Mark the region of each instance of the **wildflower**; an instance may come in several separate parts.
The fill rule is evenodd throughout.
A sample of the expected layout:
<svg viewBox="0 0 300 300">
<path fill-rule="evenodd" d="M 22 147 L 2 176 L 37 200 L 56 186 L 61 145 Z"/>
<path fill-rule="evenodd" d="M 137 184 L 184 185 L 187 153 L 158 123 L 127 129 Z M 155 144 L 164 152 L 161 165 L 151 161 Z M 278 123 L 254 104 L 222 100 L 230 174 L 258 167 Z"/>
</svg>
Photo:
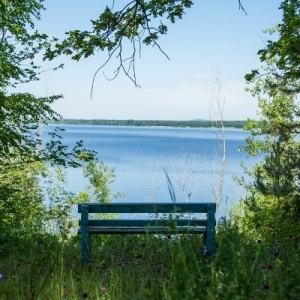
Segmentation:
<svg viewBox="0 0 300 300">
<path fill-rule="evenodd" d="M 107 290 L 106 287 L 101 287 L 100 290 L 101 294 L 105 294 Z"/>
<path fill-rule="evenodd" d="M 263 288 L 267 290 L 271 287 L 270 286 L 268 283 L 264 283 Z"/>
<path fill-rule="evenodd" d="M 262 265 L 261 269 L 262 268 L 264 270 L 272 270 L 272 265 Z"/>
<path fill-rule="evenodd" d="M 1 274 L 0 272 L 0 280 L 4 278 L 4 274 Z"/>
<path fill-rule="evenodd" d="M 88 296 L 88 292 L 84 291 L 82 294 L 83 298 L 87 298 Z"/>
<path fill-rule="evenodd" d="M 203 254 L 205 257 L 208 253 L 208 251 L 206 247 L 204 247 L 203 250 Z"/>
</svg>

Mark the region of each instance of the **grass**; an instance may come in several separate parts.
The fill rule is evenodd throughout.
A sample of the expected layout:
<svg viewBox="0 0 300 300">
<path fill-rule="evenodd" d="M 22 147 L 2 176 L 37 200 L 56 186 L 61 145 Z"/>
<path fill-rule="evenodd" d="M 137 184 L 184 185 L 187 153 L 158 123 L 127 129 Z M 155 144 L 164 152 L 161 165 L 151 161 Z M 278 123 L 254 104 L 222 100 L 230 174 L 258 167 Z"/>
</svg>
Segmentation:
<svg viewBox="0 0 300 300">
<path fill-rule="evenodd" d="M 235 226 L 225 225 L 219 226 L 218 235 L 218 252 L 213 258 L 203 254 L 202 236 L 166 236 L 160 237 L 149 235 L 97 236 L 93 237 L 93 262 L 87 267 L 81 267 L 81 258 L 80 241 L 76 236 L 63 245 L 52 237 L 36 238 L 29 242 L 22 244 L 18 251 L 1 253 L 2 257 L 0 264 L 0 299 L 94 299 L 216 299 L 299 299 L 300 291 L 300 273 L 299 242 L 288 236 L 285 240 L 274 240 L 273 242 L 251 241 L 237 231 Z"/>
</svg>

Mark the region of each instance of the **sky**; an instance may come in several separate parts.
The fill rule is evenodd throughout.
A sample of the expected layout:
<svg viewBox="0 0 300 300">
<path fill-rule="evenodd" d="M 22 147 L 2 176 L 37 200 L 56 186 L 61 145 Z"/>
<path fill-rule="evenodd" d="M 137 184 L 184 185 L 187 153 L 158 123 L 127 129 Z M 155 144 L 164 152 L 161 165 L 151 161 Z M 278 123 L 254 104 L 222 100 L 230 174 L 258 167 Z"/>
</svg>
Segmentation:
<svg viewBox="0 0 300 300">
<path fill-rule="evenodd" d="M 96 78 L 92 100 L 89 95 L 94 74 L 107 58 L 107 52 L 98 52 L 92 57 L 76 62 L 65 56 L 60 57 L 50 63 L 46 63 L 42 68 L 55 67 L 61 63 L 65 65 L 63 70 L 44 72 L 38 82 L 17 87 L 20 92 L 28 91 L 38 96 L 49 96 L 55 94 L 61 94 L 65 97 L 54 104 L 53 108 L 65 118 L 96 119 L 179 120 L 207 119 L 211 118 L 220 119 L 217 110 L 211 111 L 210 105 L 213 101 L 213 92 L 217 92 L 216 77 L 221 85 L 219 100 L 224 101 L 224 120 L 244 120 L 248 118 L 257 118 L 257 101 L 245 91 L 246 84 L 244 78 L 245 74 L 261 66 L 256 52 L 263 48 L 268 37 L 263 31 L 281 21 L 282 12 L 278 9 L 281 0 L 242 0 L 247 15 L 238 7 L 238 0 L 194 0 L 194 4 L 179 21 L 169 27 L 168 33 L 160 38 L 159 43 L 164 52 L 170 57 L 169 61 L 156 47 L 142 47 L 141 58 L 137 58 L 136 67 L 137 82 L 142 88 L 138 88 L 122 73 L 115 80 L 109 81 L 103 76 L 112 77 L 116 64 L 116 59 L 112 60 L 106 68 L 99 72 Z M 97 18 L 106 5 L 110 5 L 112 0 L 45 0 L 44 5 L 46 9 L 37 25 L 39 30 L 52 36 L 63 38 L 66 31 L 74 29 L 91 30 L 90 20 Z M 119 3 L 126 4 L 130 0 L 115 0 Z"/>
</svg>

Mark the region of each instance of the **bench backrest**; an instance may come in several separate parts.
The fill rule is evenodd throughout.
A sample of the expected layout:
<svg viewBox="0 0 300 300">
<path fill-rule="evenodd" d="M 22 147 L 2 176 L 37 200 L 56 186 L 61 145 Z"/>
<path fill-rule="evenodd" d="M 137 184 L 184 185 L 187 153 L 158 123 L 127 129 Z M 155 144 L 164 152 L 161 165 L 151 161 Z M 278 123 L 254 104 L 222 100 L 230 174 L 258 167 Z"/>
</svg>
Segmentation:
<svg viewBox="0 0 300 300">
<path fill-rule="evenodd" d="M 194 203 L 132 203 L 82 203 L 78 204 L 78 212 L 81 213 L 82 211 L 82 206 L 87 207 L 88 213 L 207 213 L 211 212 L 211 211 L 215 213 L 216 209 L 216 204 L 211 202 L 201 202 L 197 203 L 193 202 Z"/>
<path fill-rule="evenodd" d="M 199 226 L 200 225 L 205 226 L 209 223 L 214 226 L 215 220 L 216 204 L 211 202 L 204 202 L 197 203 L 192 203 L 123 203 L 80 203 L 78 206 L 78 212 L 82 214 L 81 220 L 80 224 L 87 222 L 89 226 L 111 226 L 126 225 L 125 220 L 119 222 L 118 219 L 110 220 L 89 220 L 88 213 L 129 213 L 136 214 L 140 213 L 155 214 L 167 214 L 178 213 L 176 214 L 197 213 L 206 214 L 206 217 L 201 217 L 199 221 L 193 220 L 194 224 L 189 223 L 189 225 Z M 149 225 L 149 220 L 147 221 L 128 219 L 128 224 L 139 226 L 147 224 Z M 182 221 L 182 225 L 179 220 L 177 222 L 179 226 L 187 225 L 186 221 Z"/>
</svg>

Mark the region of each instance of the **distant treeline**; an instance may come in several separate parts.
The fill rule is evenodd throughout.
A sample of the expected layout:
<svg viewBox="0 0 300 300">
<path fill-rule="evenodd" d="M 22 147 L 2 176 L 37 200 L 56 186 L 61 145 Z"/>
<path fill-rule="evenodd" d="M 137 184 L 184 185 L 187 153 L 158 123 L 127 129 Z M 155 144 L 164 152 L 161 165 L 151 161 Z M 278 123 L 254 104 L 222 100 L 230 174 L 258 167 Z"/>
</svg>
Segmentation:
<svg viewBox="0 0 300 300">
<path fill-rule="evenodd" d="M 160 126 L 173 127 L 189 127 L 200 128 L 217 127 L 221 126 L 219 121 L 198 120 L 184 121 L 160 120 L 115 120 L 93 119 L 63 119 L 58 122 L 49 122 L 49 123 L 77 125 L 98 125 L 121 126 L 147 126 L 156 127 Z M 238 121 L 223 121 L 225 127 L 241 128 L 245 125 L 246 121 L 242 121 L 236 120 Z"/>
</svg>

